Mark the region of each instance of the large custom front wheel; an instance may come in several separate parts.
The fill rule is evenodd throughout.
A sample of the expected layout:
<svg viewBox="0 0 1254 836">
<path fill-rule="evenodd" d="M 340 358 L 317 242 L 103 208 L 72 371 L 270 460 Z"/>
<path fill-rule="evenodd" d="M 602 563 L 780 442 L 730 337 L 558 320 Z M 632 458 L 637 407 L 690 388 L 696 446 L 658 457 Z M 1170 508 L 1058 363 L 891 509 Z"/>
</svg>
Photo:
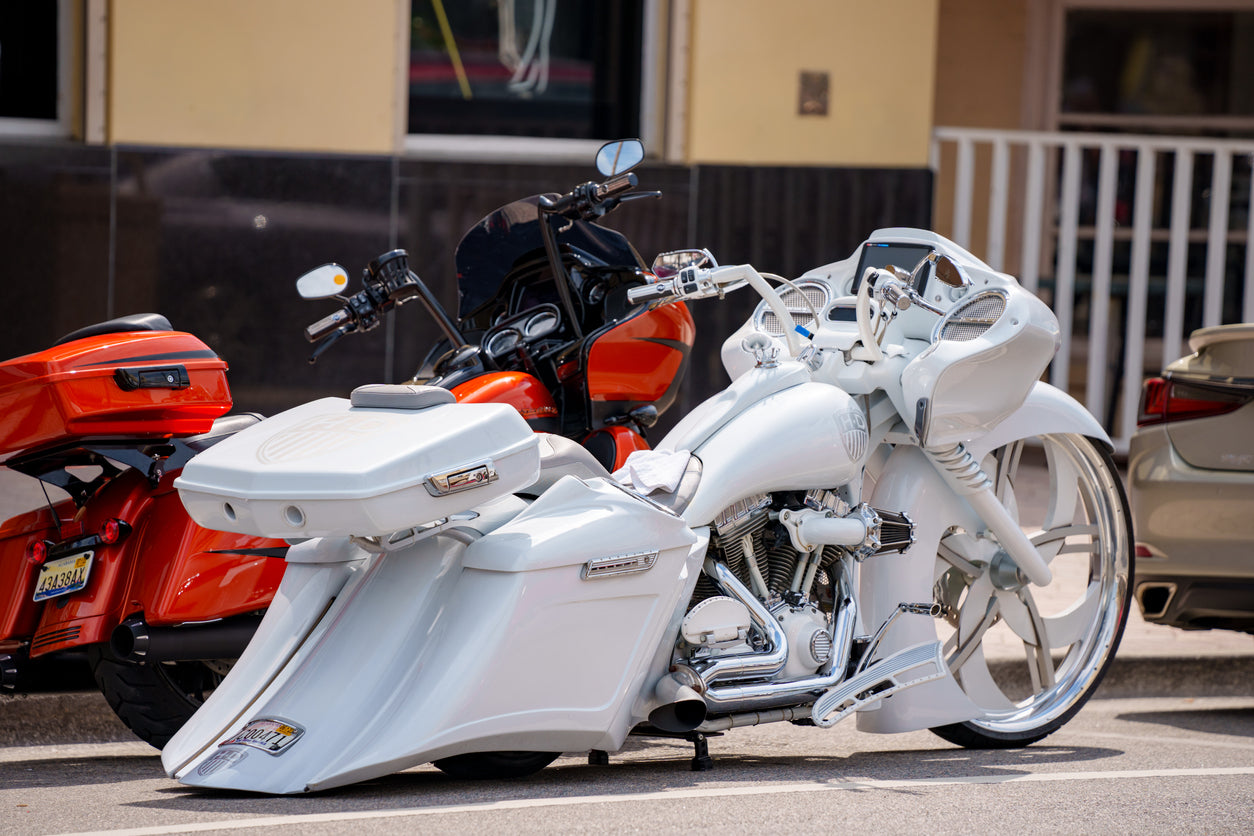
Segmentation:
<svg viewBox="0 0 1254 836">
<path fill-rule="evenodd" d="M 948 665 L 963 690 L 985 713 L 978 719 L 931 729 L 945 740 L 970 748 L 1011 748 L 1038 741 L 1065 724 L 1094 692 L 1114 656 L 1129 612 L 1134 546 L 1126 495 L 1109 453 L 1084 436 L 1067 434 L 1040 436 L 1038 446 L 1020 441 L 994 451 L 982 463 L 997 493 L 1049 565 L 1054 579 L 1043 588 L 1028 582 L 990 533 L 953 530 L 940 542 L 935 591 L 948 625 L 945 648 Z M 1039 461 L 1043 451 L 1044 470 L 1027 464 L 1029 457 Z"/>
</svg>

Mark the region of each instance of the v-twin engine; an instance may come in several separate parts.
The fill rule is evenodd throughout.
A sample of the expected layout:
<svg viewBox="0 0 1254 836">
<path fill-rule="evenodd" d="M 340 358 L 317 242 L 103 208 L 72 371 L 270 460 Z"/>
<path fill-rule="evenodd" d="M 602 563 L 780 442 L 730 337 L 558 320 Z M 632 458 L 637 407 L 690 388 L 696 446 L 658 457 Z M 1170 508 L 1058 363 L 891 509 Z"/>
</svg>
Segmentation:
<svg viewBox="0 0 1254 836">
<path fill-rule="evenodd" d="M 755 495 L 727 507 L 714 521 L 710 552 L 683 623 L 674 656 L 676 679 L 701 694 L 712 716 L 807 703 L 843 679 L 850 665 L 857 611 L 849 563 L 886 552 L 903 551 L 913 542 L 913 525 L 905 515 L 861 506 L 854 508 L 834 491 L 811 491 L 805 494 Z M 800 548 L 786 523 L 790 510 L 808 509 L 830 517 L 859 519 L 865 523 L 867 534 L 861 545 Z"/>
</svg>

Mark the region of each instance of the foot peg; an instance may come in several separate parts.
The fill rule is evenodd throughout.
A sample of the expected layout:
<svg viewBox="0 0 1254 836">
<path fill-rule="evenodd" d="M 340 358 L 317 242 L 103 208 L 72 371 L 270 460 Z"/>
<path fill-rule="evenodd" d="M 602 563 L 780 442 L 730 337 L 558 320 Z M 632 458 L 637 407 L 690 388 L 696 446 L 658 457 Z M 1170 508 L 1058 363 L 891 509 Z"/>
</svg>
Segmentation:
<svg viewBox="0 0 1254 836">
<path fill-rule="evenodd" d="M 908 688 L 944 677 L 948 672 L 941 642 L 930 642 L 910 647 L 871 665 L 865 670 L 826 692 L 815 701 L 812 710 L 812 720 L 820 727 L 830 727 L 857 710 Z"/>
</svg>

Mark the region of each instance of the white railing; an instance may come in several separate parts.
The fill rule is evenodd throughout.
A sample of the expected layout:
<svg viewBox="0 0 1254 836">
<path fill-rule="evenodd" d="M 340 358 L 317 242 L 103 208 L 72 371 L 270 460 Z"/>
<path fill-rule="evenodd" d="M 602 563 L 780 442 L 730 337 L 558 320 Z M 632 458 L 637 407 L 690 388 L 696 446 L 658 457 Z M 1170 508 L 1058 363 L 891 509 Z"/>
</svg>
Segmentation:
<svg viewBox="0 0 1254 836">
<path fill-rule="evenodd" d="M 1185 329 L 1254 319 L 1254 232 L 1254 177 L 1250 176 L 1254 142 L 1118 134 L 1064 133 L 935 128 L 931 164 L 936 176 L 936 230 L 969 248 L 996 269 L 1016 274 L 1022 284 L 1051 302 L 1062 329 L 1063 344 L 1050 370 L 1050 382 L 1077 396 L 1105 425 L 1122 453 L 1134 429 L 1142 377 L 1187 352 Z"/>
</svg>

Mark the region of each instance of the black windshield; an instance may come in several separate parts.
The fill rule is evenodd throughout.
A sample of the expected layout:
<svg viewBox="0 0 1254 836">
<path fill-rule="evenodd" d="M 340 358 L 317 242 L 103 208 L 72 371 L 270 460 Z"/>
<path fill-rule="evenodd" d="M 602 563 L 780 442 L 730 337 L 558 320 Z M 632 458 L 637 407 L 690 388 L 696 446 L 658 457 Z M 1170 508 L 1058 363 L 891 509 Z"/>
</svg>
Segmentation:
<svg viewBox="0 0 1254 836">
<path fill-rule="evenodd" d="M 544 257 L 544 247 L 539 224 L 538 195 L 515 201 L 489 214 L 467 232 L 458 245 L 455 256 L 458 279 L 459 301 L 458 317 L 463 321 L 509 291 L 504 286 L 507 275 L 519 264 Z M 557 239 L 560 246 L 580 251 L 598 261 L 612 265 L 642 265 L 638 256 L 625 237 L 616 231 L 585 221 L 562 221 Z"/>
</svg>

